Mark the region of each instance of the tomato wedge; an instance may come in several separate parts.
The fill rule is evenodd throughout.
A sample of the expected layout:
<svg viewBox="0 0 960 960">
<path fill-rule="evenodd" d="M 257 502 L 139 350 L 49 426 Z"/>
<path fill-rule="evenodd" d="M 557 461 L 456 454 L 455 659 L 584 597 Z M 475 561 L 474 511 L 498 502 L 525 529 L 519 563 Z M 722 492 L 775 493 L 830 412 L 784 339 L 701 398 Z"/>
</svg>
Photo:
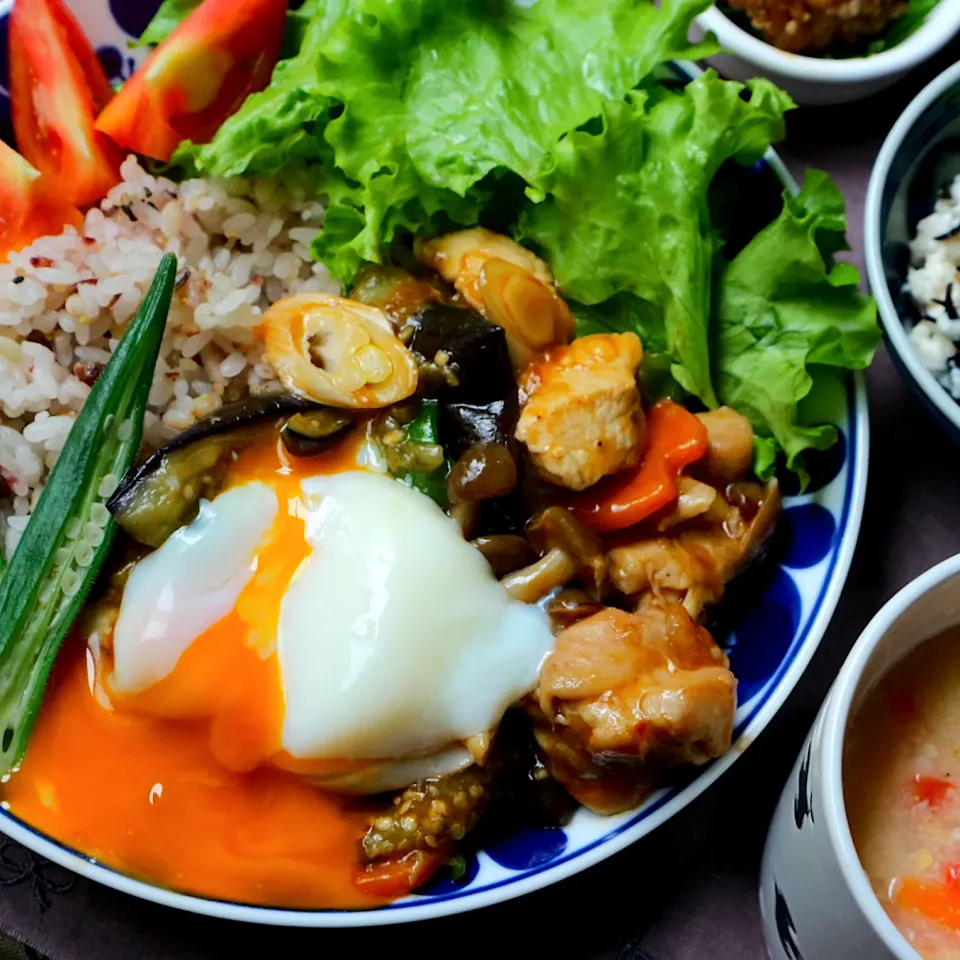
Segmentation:
<svg viewBox="0 0 960 960">
<path fill-rule="evenodd" d="M 40 173 L 6 143 L 0 140 L 0 263 L 6 262 L 9 253 L 22 249 L 41 236 L 60 233 L 66 225 L 81 226 L 82 216 L 77 208 L 69 203 L 43 179 Z"/>
<path fill-rule="evenodd" d="M 583 523 L 595 530 L 605 532 L 624 529 L 640 522 L 677 500 L 677 478 L 681 470 L 704 455 L 707 448 L 707 433 L 702 421 L 671 400 L 660 400 L 647 413 L 648 445 L 641 461 L 636 468 L 603 479 L 593 487 L 571 498 L 566 504 Z"/>
<path fill-rule="evenodd" d="M 9 23 L 10 98 L 14 131 L 20 152 L 66 200 L 77 206 L 86 206 L 103 197 L 120 179 L 119 168 L 123 156 L 117 147 L 93 128 L 95 119 L 112 95 L 110 84 L 89 41 L 62 0 L 16 0 Z"/>
<path fill-rule="evenodd" d="M 287 14 L 287 0 L 205 0 L 158 46 L 97 119 L 96 128 L 122 146 L 155 159 L 168 161 L 181 141 L 208 142 L 226 118 L 238 109 L 249 94 L 266 87 L 279 56 Z"/>
</svg>

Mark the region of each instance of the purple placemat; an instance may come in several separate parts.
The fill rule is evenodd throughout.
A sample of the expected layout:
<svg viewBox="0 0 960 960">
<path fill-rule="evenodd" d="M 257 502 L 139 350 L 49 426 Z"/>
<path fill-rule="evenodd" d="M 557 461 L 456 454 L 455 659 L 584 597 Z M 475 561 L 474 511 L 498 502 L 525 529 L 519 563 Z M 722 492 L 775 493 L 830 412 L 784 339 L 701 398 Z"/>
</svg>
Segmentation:
<svg viewBox="0 0 960 960">
<path fill-rule="evenodd" d="M 817 708 L 856 637 L 877 608 L 901 586 L 938 561 L 960 551 L 960 498 L 952 496 L 960 470 L 960 450 L 931 424 L 882 351 L 868 377 L 872 431 L 870 482 L 862 533 L 848 584 L 829 632 L 799 686 L 771 726 L 714 788 L 650 837 L 599 866 L 547 890 L 480 912 L 414 926 L 348 931 L 300 931 L 235 925 L 158 908 L 76 878 L 12 843 L 0 838 L 0 928 L 56 960 L 207 960 L 220 957 L 330 955 L 343 951 L 382 952 L 403 957 L 424 950 L 494 956 L 548 956 L 605 960 L 764 960 L 756 886 L 763 840 L 776 798 Z M 960 43 L 887 94 L 849 107 L 800 110 L 791 116 L 788 145 L 780 152 L 797 177 L 807 165 L 832 172 L 847 198 L 853 258 L 862 265 L 861 224 L 866 184 L 875 156 L 890 125 L 921 85 L 960 56 Z"/>
</svg>

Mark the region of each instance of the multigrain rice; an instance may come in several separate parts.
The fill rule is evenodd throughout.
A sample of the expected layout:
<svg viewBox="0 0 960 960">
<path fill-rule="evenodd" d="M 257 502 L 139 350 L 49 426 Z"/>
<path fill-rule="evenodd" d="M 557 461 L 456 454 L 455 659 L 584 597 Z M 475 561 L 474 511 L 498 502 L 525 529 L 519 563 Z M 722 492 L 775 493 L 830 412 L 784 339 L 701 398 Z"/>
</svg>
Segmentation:
<svg viewBox="0 0 960 960">
<path fill-rule="evenodd" d="M 912 265 L 908 272 L 907 289 L 923 316 L 910 328 L 909 335 L 911 343 L 918 357 L 954 399 L 960 400 L 960 365 L 958 361 L 958 345 L 960 341 L 960 243 L 960 175 L 938 198 L 933 212 L 918 223 L 915 237 L 911 244 Z"/>
<path fill-rule="evenodd" d="M 132 156 L 121 167 L 122 180 L 99 206 L 87 212 L 81 233 L 69 227 L 61 236 L 42 238 L 0 266 L 0 546 L 9 557 L 64 443 L 72 422 L 149 286 L 163 253 L 172 251 L 181 259 L 178 284 L 151 390 L 145 424 L 145 440 L 154 447 L 219 407 L 223 402 L 280 389 L 273 370 L 265 360 L 254 333 L 265 307 L 288 294 L 311 291 L 340 292 L 338 282 L 310 256 L 310 242 L 322 228 L 324 209 L 305 174 L 265 180 L 189 180 L 179 183 L 148 175 Z"/>
</svg>

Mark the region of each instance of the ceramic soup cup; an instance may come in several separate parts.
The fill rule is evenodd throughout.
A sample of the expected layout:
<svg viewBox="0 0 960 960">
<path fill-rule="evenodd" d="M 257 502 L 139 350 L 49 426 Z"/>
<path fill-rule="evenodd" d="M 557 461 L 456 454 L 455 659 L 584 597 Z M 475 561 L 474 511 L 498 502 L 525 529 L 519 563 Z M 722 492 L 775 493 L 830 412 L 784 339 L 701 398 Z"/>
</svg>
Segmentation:
<svg viewBox="0 0 960 960">
<path fill-rule="evenodd" d="M 765 941 L 771 960 L 916 960 L 919 956 L 893 923 L 875 895 L 855 849 L 845 810 L 842 774 L 844 744 L 848 723 L 883 676 L 914 648 L 960 622 L 960 554 L 939 564 L 905 587 L 885 605 L 864 630 L 840 672 L 815 721 L 780 798 L 766 842 L 761 871 L 760 900 Z"/>
</svg>

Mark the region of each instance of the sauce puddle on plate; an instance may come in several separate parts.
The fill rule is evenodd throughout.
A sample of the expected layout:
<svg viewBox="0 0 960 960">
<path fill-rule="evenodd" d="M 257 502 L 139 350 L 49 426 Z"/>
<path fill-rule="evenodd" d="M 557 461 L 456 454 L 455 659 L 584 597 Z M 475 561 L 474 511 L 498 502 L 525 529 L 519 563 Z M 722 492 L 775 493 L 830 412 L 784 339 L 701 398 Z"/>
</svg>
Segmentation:
<svg viewBox="0 0 960 960">
<path fill-rule="evenodd" d="M 166 720 L 105 710 L 91 694 L 86 644 L 74 636 L 63 647 L 22 767 L 1 789 L 0 797 L 11 812 L 33 827 L 112 867 L 170 888 L 217 899 L 291 907 L 372 907 L 380 903 L 354 886 L 358 844 L 367 827 L 368 815 L 332 794 L 317 790 L 296 776 L 267 767 L 244 773 L 229 772 L 209 751 L 209 723 Z"/>
</svg>

